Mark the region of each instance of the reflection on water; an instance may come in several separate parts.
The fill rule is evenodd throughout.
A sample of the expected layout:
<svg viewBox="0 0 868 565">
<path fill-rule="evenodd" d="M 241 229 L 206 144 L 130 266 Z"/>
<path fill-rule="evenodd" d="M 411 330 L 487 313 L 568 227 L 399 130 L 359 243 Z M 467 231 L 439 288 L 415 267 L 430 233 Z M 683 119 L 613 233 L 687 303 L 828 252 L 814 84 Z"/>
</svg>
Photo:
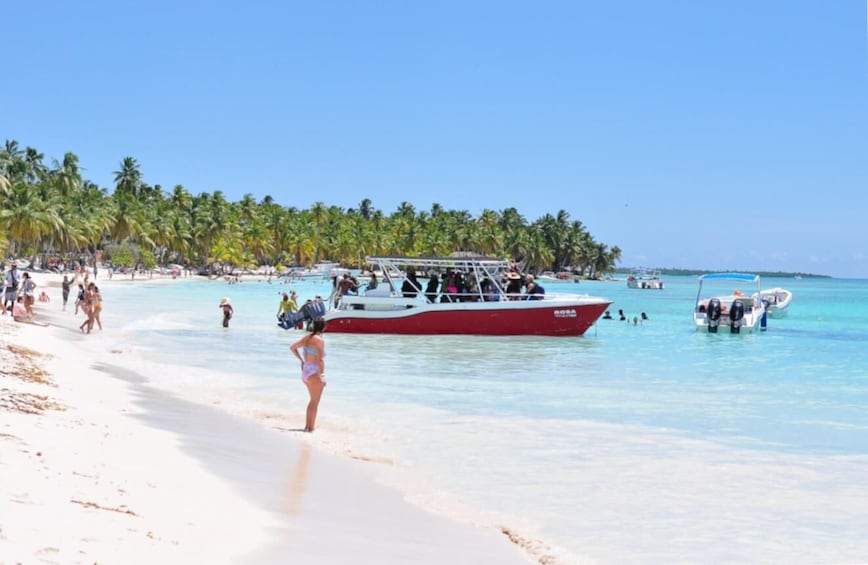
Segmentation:
<svg viewBox="0 0 868 565">
<path fill-rule="evenodd" d="M 302 513 L 302 507 L 307 490 L 311 455 L 311 446 L 306 442 L 302 442 L 298 451 L 298 455 L 292 472 L 292 476 L 288 478 L 286 497 L 286 511 L 290 516 L 299 517 Z"/>
</svg>

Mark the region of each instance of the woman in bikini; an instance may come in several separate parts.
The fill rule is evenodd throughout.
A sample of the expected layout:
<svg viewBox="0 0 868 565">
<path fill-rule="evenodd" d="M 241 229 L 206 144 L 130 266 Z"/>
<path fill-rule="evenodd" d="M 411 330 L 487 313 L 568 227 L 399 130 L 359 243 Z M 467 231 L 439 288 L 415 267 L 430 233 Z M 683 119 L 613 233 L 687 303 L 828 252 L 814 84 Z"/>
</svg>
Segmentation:
<svg viewBox="0 0 868 565">
<path fill-rule="evenodd" d="M 93 325 L 93 311 L 92 307 L 93 287 L 93 283 L 89 283 L 84 293 L 83 302 L 81 306 L 83 311 L 88 318 L 80 325 L 80 331 L 83 333 L 89 333 Z M 87 328 L 87 332 L 85 332 L 85 328 Z"/>
<path fill-rule="evenodd" d="M 90 283 L 93 284 L 91 292 L 91 310 L 92 314 L 89 326 L 87 332 L 88 334 L 92 329 L 95 321 L 101 332 L 102 328 L 100 316 L 102 308 L 102 302 L 103 302 L 101 294 L 96 284 Z"/>
<path fill-rule="evenodd" d="M 302 380 L 308 389 L 310 399 L 306 412 L 305 432 L 314 432 L 318 407 L 325 384 L 324 375 L 324 343 L 322 334 L 326 324 L 322 318 L 316 318 L 311 325 L 310 333 L 290 346 L 291 352 L 301 361 Z"/>
</svg>

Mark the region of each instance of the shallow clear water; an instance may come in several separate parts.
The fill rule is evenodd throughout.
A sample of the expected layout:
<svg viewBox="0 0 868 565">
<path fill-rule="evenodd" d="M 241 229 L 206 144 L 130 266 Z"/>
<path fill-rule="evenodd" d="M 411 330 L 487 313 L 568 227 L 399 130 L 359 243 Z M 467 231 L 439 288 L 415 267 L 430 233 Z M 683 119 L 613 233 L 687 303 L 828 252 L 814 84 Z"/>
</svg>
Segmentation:
<svg viewBox="0 0 868 565">
<path fill-rule="evenodd" d="M 623 309 L 630 319 L 644 311 L 651 318 L 640 325 L 603 319 L 581 338 L 428 336 L 371 336 L 326 334 L 328 380 L 315 441 L 336 452 L 387 463 L 402 472 L 382 475 L 419 504 L 471 522 L 504 525 L 538 542 L 536 553 L 556 555 L 561 562 L 642 563 L 673 562 L 797 562 L 868 560 L 868 377 L 868 280 L 765 279 L 762 287 L 782 286 L 795 292 L 788 316 L 770 320 L 767 332 L 745 335 L 696 333 L 690 320 L 698 286 L 694 277 L 664 277 L 664 291 L 627 289 L 625 282 L 546 283 L 547 292 L 585 292 L 614 300 L 611 312 Z M 260 419 L 285 430 L 301 427 L 307 396 L 287 347 L 303 333 L 279 329 L 274 322 L 281 290 L 295 287 L 301 300 L 329 292 L 329 283 L 243 284 L 186 280 L 171 284 L 105 285 L 105 339 L 139 360 L 141 371 L 154 385 Z M 236 312 L 228 331 L 220 326 L 219 297 L 230 295 Z"/>
</svg>

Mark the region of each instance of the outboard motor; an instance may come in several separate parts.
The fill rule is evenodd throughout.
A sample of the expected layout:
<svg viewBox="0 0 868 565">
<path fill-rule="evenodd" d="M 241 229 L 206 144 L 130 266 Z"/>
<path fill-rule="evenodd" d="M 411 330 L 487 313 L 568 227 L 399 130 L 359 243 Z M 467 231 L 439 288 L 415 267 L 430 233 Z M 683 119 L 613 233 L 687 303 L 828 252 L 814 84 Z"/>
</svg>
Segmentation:
<svg viewBox="0 0 868 565">
<path fill-rule="evenodd" d="M 715 298 L 710 298 L 706 311 L 706 319 L 709 333 L 716 333 L 720 322 L 721 314 L 721 304 L 719 299 Z"/>
<path fill-rule="evenodd" d="M 743 300 L 737 299 L 733 301 L 730 311 L 730 323 L 731 333 L 740 333 L 740 327 L 741 327 L 745 312 L 745 306 Z"/>
<path fill-rule="evenodd" d="M 322 317 L 326 312 L 326 304 L 321 300 L 316 300 L 305 304 L 296 312 L 284 316 L 278 323 L 279 326 L 287 330 L 294 328 L 298 324 L 304 322 L 311 322 L 317 318 Z"/>
</svg>

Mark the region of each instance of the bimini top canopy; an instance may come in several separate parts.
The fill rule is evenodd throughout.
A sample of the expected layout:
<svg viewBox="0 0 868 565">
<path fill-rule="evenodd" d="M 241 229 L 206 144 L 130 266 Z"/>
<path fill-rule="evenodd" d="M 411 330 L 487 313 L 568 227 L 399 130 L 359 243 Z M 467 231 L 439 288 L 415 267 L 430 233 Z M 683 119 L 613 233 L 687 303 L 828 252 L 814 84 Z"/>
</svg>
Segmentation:
<svg viewBox="0 0 868 565">
<path fill-rule="evenodd" d="M 712 273 L 699 276 L 699 281 L 714 280 L 733 280 L 757 283 L 760 279 L 759 275 L 739 273 Z"/>
<path fill-rule="evenodd" d="M 366 263 L 373 265 L 390 265 L 398 268 L 411 266 L 419 268 L 437 268 L 444 269 L 448 268 L 469 269 L 476 267 L 492 269 L 508 269 L 511 264 L 508 260 L 480 256 L 452 257 L 417 257 L 395 256 L 366 256 Z"/>
</svg>

